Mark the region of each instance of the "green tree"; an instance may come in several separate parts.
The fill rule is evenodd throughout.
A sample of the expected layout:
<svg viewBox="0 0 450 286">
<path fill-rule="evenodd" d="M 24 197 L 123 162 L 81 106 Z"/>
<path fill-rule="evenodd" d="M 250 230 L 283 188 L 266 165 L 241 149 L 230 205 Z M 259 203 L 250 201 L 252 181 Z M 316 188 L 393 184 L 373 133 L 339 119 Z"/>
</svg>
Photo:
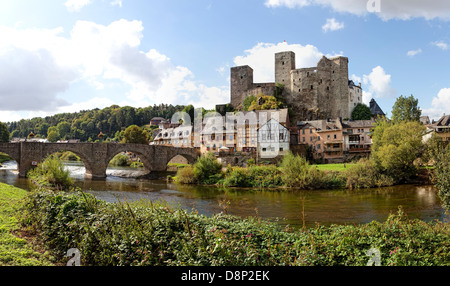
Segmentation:
<svg viewBox="0 0 450 286">
<path fill-rule="evenodd" d="M 68 122 L 62 121 L 64 122 L 60 122 L 57 126 L 58 131 L 60 138 L 64 139 L 66 138 L 67 140 L 66 136 L 69 136 L 71 131 L 71 126 Z"/>
<path fill-rule="evenodd" d="M 435 168 L 433 176 L 433 180 L 438 188 L 439 190 L 439 195 L 442 201 L 443 208 L 450 212 L 450 145 L 438 154 L 437 153 L 436 159 Z"/>
<path fill-rule="evenodd" d="M 0 143 L 4 143 L 9 142 L 10 136 L 10 134 L 7 127 L 4 123 L 0 122 Z"/>
<path fill-rule="evenodd" d="M 420 121 L 420 119 L 422 112 L 418 105 L 418 100 L 412 95 L 409 97 L 400 96 L 396 101 L 393 108 L 392 113 L 392 118 L 391 118 L 394 123 L 398 123 L 404 121 Z"/>
<path fill-rule="evenodd" d="M 362 103 L 358 103 L 354 109 L 351 115 L 352 120 L 368 120 L 372 119 L 372 114 L 370 108 L 366 105 Z"/>
<path fill-rule="evenodd" d="M 375 161 L 376 166 L 379 171 L 393 178 L 397 182 L 401 182 L 411 178 L 416 174 L 417 166 L 413 163 L 424 154 L 425 148 L 422 137 L 425 133 L 425 128 L 419 121 L 405 121 L 395 124 L 386 120 L 379 120 L 374 128 L 372 138 L 373 142 L 372 147 L 372 157 Z"/>
<path fill-rule="evenodd" d="M 121 142 L 123 143 L 140 144 L 149 144 L 148 139 L 147 140 L 148 135 L 146 131 L 136 125 L 131 125 L 124 131 L 123 138 Z"/>
<path fill-rule="evenodd" d="M 60 139 L 59 135 L 57 131 L 50 131 L 47 137 L 47 139 L 48 141 L 53 143 L 58 141 Z"/>
</svg>

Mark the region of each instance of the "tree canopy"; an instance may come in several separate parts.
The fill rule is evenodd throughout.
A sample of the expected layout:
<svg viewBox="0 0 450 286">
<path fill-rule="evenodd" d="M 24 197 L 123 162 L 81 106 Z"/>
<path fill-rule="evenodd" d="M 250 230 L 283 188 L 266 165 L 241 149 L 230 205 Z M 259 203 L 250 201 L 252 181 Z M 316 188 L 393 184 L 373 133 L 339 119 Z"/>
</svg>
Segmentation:
<svg viewBox="0 0 450 286">
<path fill-rule="evenodd" d="M 367 105 L 360 103 L 358 104 L 357 104 L 353 111 L 351 115 L 351 119 L 354 120 L 368 120 L 372 119 L 372 114 L 370 109 Z"/>
<path fill-rule="evenodd" d="M 10 134 L 7 127 L 4 123 L 0 122 L 0 143 L 4 143 L 9 142 Z"/>
<path fill-rule="evenodd" d="M 121 142 L 121 143 L 140 144 L 149 144 L 147 137 L 148 137 L 147 131 L 144 130 L 138 126 L 134 125 L 127 127 L 123 134 L 123 138 Z"/>
<path fill-rule="evenodd" d="M 135 125 L 142 127 L 148 125 L 153 117 L 160 117 L 170 119 L 174 113 L 183 110 L 186 106 L 161 104 L 142 108 L 135 108 L 127 106 L 121 107 L 115 105 L 102 109 L 87 110 L 71 113 L 63 113 L 43 118 L 36 118 L 15 122 L 11 122 L 7 124 L 9 131 L 13 137 L 17 137 L 26 138 L 32 131 L 36 138 L 44 138 L 54 140 L 59 140 L 78 139 L 82 142 L 93 142 L 97 140 L 100 132 L 104 134 L 104 141 L 110 141 L 115 139 L 117 132 L 123 132 L 128 126 Z"/>
<path fill-rule="evenodd" d="M 417 168 L 414 163 L 419 158 L 424 154 L 424 145 L 422 138 L 425 132 L 425 128 L 419 121 L 405 121 L 395 124 L 384 119 L 378 121 L 373 131 L 372 157 L 375 161 L 377 168 L 382 172 L 393 178 L 398 182 L 404 181 L 414 176 Z"/>
<path fill-rule="evenodd" d="M 420 119 L 422 112 L 418 105 L 418 100 L 412 95 L 409 97 L 400 96 L 396 101 L 393 107 L 392 114 L 392 118 L 391 118 L 394 123 L 398 123 L 404 121 L 420 121 Z"/>
</svg>

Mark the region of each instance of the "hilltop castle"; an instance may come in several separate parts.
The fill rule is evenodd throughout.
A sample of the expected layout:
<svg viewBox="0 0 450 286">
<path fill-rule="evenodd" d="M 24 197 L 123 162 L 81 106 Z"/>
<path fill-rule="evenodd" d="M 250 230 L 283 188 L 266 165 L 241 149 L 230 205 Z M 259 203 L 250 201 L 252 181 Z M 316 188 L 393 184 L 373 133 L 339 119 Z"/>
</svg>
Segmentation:
<svg viewBox="0 0 450 286">
<path fill-rule="evenodd" d="M 296 69 L 295 58 L 295 53 L 290 51 L 275 54 L 275 83 L 254 83 L 253 78 L 253 69 L 248 66 L 231 67 L 231 105 L 235 108 L 239 109 L 247 96 L 256 96 L 261 94 L 270 95 L 278 94 L 283 97 L 285 102 L 294 113 L 294 120 L 316 120 L 334 118 L 350 118 L 354 108 L 358 103 L 362 103 L 362 91 L 361 84 L 355 85 L 353 81 L 349 80 L 348 69 L 348 58 L 340 56 L 331 58 L 323 56 L 316 67 Z"/>
</svg>

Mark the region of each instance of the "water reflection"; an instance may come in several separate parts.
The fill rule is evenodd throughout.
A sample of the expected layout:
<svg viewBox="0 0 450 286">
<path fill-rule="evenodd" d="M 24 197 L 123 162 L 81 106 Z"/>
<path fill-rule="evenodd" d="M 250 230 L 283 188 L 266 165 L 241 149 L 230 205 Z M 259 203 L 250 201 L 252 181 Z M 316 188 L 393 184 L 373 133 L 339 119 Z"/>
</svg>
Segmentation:
<svg viewBox="0 0 450 286">
<path fill-rule="evenodd" d="M 113 175 L 126 172 L 138 174 L 143 170 L 136 170 L 132 171 L 121 168 L 111 168 L 107 170 L 108 176 L 105 180 L 84 180 L 84 166 L 79 164 L 70 164 L 66 166 L 76 180 L 77 186 L 103 200 L 110 202 L 121 200 L 133 201 L 145 199 L 166 201 L 170 204 L 188 210 L 197 210 L 200 214 L 211 215 L 225 211 L 230 214 L 243 217 L 256 216 L 266 219 L 275 220 L 280 219 L 279 223 L 301 226 L 305 220 L 306 226 L 314 226 L 317 221 L 320 225 L 369 223 L 374 220 L 383 221 L 392 213 L 396 213 L 400 205 L 410 218 L 416 218 L 427 221 L 448 219 L 441 206 L 441 201 L 435 188 L 431 186 L 399 186 L 387 188 L 354 191 L 340 190 L 307 191 L 297 190 L 282 190 L 278 191 L 230 189 L 196 186 L 181 186 L 161 180 L 139 180 L 131 178 L 120 178 Z M 13 163 L 6 163 L 0 171 L 0 181 L 9 184 L 28 189 L 29 185 L 28 180 L 18 178 Z"/>
</svg>

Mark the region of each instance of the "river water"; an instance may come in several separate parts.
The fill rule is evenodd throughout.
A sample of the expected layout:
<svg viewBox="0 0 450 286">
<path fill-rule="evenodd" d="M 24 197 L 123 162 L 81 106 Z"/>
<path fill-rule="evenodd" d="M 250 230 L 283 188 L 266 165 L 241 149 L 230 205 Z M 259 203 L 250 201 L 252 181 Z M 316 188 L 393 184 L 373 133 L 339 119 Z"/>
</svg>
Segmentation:
<svg viewBox="0 0 450 286">
<path fill-rule="evenodd" d="M 396 213 L 401 206 L 409 218 L 417 218 L 425 221 L 446 220 L 450 219 L 441 206 L 441 202 L 436 189 L 432 186 L 422 186 L 408 185 L 356 191 L 338 190 L 317 190 L 313 191 L 293 190 L 276 191 L 272 190 L 222 189 L 213 187 L 195 186 L 181 186 L 161 180 L 140 180 L 132 178 L 116 177 L 120 175 L 135 176 L 143 171 L 127 168 L 109 168 L 107 172 L 108 176 L 103 180 L 88 180 L 84 178 L 84 164 L 68 163 L 66 166 L 76 181 L 78 187 L 102 200 L 113 202 L 120 200 L 134 201 L 142 199 L 149 199 L 154 201 L 163 200 L 176 207 L 180 207 L 188 211 L 195 210 L 202 214 L 210 216 L 224 211 L 229 214 L 244 217 L 252 216 L 275 221 L 282 225 L 301 226 L 305 224 L 308 228 L 315 225 L 348 224 L 368 223 L 372 221 L 383 221 L 392 213 Z M 17 166 L 15 162 L 5 162 L 0 169 L 0 182 L 16 186 L 27 190 L 31 188 L 30 181 L 17 176 Z"/>
</svg>

